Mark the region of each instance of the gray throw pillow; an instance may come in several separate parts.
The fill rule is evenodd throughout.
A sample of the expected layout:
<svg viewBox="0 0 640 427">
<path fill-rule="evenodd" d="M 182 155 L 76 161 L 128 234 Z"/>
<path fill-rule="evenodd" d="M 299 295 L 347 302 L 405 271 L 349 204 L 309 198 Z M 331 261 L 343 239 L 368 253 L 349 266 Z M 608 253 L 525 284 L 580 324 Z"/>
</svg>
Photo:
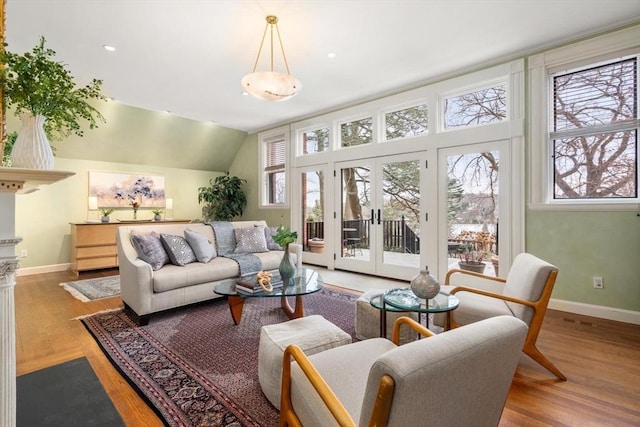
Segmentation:
<svg viewBox="0 0 640 427">
<path fill-rule="evenodd" d="M 260 226 L 258 227 L 254 227 L 238 228 L 234 229 L 236 241 L 236 247 L 233 253 L 249 253 L 268 252 L 264 230 L 264 226 Z"/>
<path fill-rule="evenodd" d="M 195 254 L 196 257 L 199 262 L 206 263 L 212 259 L 216 257 L 216 253 L 211 241 L 204 235 L 200 233 L 192 231 L 187 229 L 184 232 L 185 237 L 189 245 Z"/>
<path fill-rule="evenodd" d="M 163 265 L 168 264 L 170 260 L 161 242 L 160 236 L 155 231 L 147 235 L 139 234 L 132 232 L 131 238 L 134 248 L 135 248 L 139 258 L 151 265 L 153 270 L 159 270 Z"/>
<path fill-rule="evenodd" d="M 162 243 L 166 250 L 172 264 L 179 266 L 184 266 L 197 260 L 196 256 L 186 240 L 183 236 L 172 235 L 161 233 L 160 236 Z"/>
<path fill-rule="evenodd" d="M 277 228 L 279 227 L 264 227 L 265 237 L 267 245 L 267 249 L 271 251 L 282 250 L 282 249 L 273 239 L 273 234 L 274 236 L 277 232 Z M 256 225 L 256 227 L 261 227 L 263 226 Z"/>
</svg>

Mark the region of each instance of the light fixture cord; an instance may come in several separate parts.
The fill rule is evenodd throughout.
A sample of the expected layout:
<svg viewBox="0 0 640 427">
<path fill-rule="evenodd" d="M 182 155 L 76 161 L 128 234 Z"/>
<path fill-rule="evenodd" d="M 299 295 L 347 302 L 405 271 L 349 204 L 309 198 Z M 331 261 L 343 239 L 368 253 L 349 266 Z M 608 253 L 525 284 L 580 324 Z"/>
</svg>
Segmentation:
<svg viewBox="0 0 640 427">
<path fill-rule="evenodd" d="M 267 31 L 269 27 L 269 25 L 268 23 L 265 27 L 259 49 L 257 55 L 252 72 L 255 72 L 257 67 L 257 66 L 263 46 Z"/>
<path fill-rule="evenodd" d="M 280 34 L 278 25 L 276 23 L 275 25 L 280 45 L 283 58 L 287 73 L 288 74 L 290 75 L 290 73 L 284 49 Z M 273 51 L 273 46 L 272 48 L 272 53 Z"/>
</svg>

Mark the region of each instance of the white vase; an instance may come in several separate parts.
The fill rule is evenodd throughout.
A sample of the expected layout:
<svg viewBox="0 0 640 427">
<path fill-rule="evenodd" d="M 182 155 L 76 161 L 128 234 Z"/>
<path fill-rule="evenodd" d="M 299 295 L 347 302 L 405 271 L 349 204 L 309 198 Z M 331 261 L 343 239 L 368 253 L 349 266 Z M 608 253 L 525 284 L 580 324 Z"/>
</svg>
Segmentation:
<svg viewBox="0 0 640 427">
<path fill-rule="evenodd" d="M 46 117 L 41 115 L 33 116 L 30 112 L 26 112 L 21 115 L 22 127 L 17 137 L 11 153 L 11 161 L 12 167 L 45 170 L 51 170 L 54 166 L 54 156 L 48 139 L 43 128 Z"/>
</svg>

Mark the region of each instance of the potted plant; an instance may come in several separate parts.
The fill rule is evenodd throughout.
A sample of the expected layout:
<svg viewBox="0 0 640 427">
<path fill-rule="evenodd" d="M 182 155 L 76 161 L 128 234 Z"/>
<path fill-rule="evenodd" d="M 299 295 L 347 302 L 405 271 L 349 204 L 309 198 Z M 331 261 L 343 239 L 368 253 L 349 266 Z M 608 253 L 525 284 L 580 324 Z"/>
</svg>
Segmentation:
<svg viewBox="0 0 640 427">
<path fill-rule="evenodd" d="M 235 217 L 242 214 L 247 202 L 246 196 L 242 189 L 242 185 L 248 181 L 234 176 L 230 176 L 227 171 L 226 174 L 209 180 L 210 186 L 206 187 L 200 187 L 198 190 L 198 203 L 204 203 L 202 210 L 202 214 L 205 221 L 229 221 Z"/>
<path fill-rule="evenodd" d="M 161 215 L 163 212 L 163 210 L 161 209 L 153 209 L 152 212 L 154 215 L 154 221 L 160 221 L 161 219 Z"/>
<path fill-rule="evenodd" d="M 484 273 L 486 265 L 483 261 L 484 257 L 484 252 L 471 250 L 469 246 L 462 246 L 459 255 L 459 265 L 461 269 L 471 271 L 478 273 Z"/>
<path fill-rule="evenodd" d="M 22 127 L 15 142 L 11 156 L 11 166 L 38 169 L 53 169 L 53 154 L 48 138 L 55 140 L 61 139 L 73 133 L 82 137 L 83 131 L 80 126 L 80 120 L 88 120 L 90 129 L 98 127 L 98 122 L 104 122 L 104 117 L 87 101 L 93 99 L 106 100 L 100 92 L 102 81 L 95 79 L 83 87 L 77 87 L 73 77 L 65 64 L 55 60 L 56 51 L 45 47 L 45 38 L 41 37 L 39 42 L 30 53 L 19 54 L 0 49 L 0 59 L 4 67 L 0 72 L 0 81 L 7 106 L 13 108 L 15 113 L 22 121 Z"/>
<path fill-rule="evenodd" d="M 99 210 L 102 216 L 101 218 L 101 222 L 106 223 L 108 223 L 110 220 L 109 214 L 113 213 L 114 209 L 106 208 L 100 208 Z"/>
</svg>

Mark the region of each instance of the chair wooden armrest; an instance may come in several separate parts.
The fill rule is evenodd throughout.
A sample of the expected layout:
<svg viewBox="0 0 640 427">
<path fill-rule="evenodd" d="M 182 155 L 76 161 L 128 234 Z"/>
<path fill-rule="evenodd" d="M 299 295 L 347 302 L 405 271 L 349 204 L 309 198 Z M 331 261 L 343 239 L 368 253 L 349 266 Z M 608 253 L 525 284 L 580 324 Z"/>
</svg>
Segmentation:
<svg viewBox="0 0 640 427">
<path fill-rule="evenodd" d="M 506 279 L 500 277 L 492 276 L 487 275 L 466 270 L 458 269 L 452 269 L 447 272 L 445 279 L 445 285 L 449 285 L 450 281 L 450 277 L 454 274 L 461 274 L 489 280 L 497 282 L 506 283 Z"/>
<path fill-rule="evenodd" d="M 392 341 L 394 344 L 399 345 L 400 339 L 400 326 L 405 325 L 416 331 L 418 333 L 425 337 L 430 337 L 435 335 L 435 333 L 426 328 L 419 323 L 412 319 L 408 317 L 402 316 L 397 319 L 394 323 Z"/>
<path fill-rule="evenodd" d="M 355 427 L 355 423 L 345 408 L 299 346 L 295 345 L 289 345 L 285 350 L 283 360 L 281 404 L 280 427 L 291 426 L 302 427 L 301 423 L 294 411 L 291 400 L 291 358 L 295 359 L 304 374 L 316 391 L 338 423 L 342 427 Z"/>
<path fill-rule="evenodd" d="M 533 302 L 526 300 L 518 298 L 508 296 L 478 289 L 462 286 L 456 286 L 451 292 L 452 295 L 458 292 L 469 292 L 500 299 L 502 300 L 520 304 L 531 307 L 535 309 L 537 306 L 537 302 Z"/>
</svg>

